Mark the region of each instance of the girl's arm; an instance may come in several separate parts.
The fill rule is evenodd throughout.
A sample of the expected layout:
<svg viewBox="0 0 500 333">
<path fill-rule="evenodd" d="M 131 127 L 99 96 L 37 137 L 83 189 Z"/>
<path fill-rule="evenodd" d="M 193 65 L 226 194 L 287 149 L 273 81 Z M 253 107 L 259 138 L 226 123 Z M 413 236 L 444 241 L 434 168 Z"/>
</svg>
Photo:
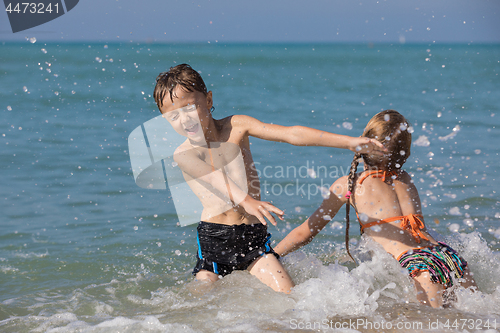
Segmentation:
<svg viewBox="0 0 500 333">
<path fill-rule="evenodd" d="M 347 175 L 338 179 L 330 188 L 330 194 L 329 198 L 325 199 L 312 215 L 302 224 L 291 231 L 274 249 L 280 256 L 284 256 L 291 252 L 292 252 L 309 243 L 332 219 L 346 202 L 345 195 L 347 191 Z"/>
<path fill-rule="evenodd" d="M 284 126 L 264 123 L 252 117 L 243 115 L 232 116 L 232 125 L 236 128 L 240 128 L 245 131 L 251 136 L 270 141 L 283 142 L 298 146 L 321 146 L 348 149 L 357 153 L 372 153 L 382 155 L 388 151 L 381 143 L 376 140 L 364 137 L 353 137 L 331 133 L 303 126 Z"/>
</svg>

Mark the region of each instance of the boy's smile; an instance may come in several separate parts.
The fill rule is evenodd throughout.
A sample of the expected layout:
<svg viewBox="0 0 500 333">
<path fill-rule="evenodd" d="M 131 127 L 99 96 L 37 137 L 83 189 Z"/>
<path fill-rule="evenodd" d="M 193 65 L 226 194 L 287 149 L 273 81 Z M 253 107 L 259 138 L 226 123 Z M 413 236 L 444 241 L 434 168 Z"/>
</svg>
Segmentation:
<svg viewBox="0 0 500 333">
<path fill-rule="evenodd" d="M 197 91 L 188 92 L 180 87 L 175 87 L 172 101 L 167 93 L 160 110 L 164 118 L 167 119 L 177 133 L 188 138 L 192 141 L 201 142 L 205 141 L 205 135 L 209 127 L 212 120 L 209 110 L 212 106 L 212 93 L 208 92 L 206 96 L 202 93 Z"/>
</svg>

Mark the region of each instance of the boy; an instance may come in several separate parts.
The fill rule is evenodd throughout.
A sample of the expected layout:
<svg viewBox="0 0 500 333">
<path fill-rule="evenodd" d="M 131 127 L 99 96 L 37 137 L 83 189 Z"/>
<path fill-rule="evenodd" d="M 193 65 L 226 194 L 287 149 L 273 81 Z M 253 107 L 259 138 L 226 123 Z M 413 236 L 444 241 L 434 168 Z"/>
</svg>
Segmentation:
<svg viewBox="0 0 500 333">
<path fill-rule="evenodd" d="M 235 270 L 246 270 L 276 291 L 289 293 L 293 286 L 293 282 L 278 260 L 278 256 L 270 246 L 270 236 L 267 232 L 266 219 L 276 226 L 272 212 L 282 220 L 284 212 L 269 203 L 260 201 L 260 184 L 250 150 L 249 136 L 272 141 L 285 142 L 300 146 L 319 146 L 345 148 L 358 152 L 376 152 L 383 154 L 384 148 L 376 140 L 365 138 L 355 138 L 330 133 L 301 126 L 288 127 L 263 123 L 256 119 L 243 115 L 236 115 L 217 120 L 212 117 L 211 112 L 213 105 L 212 92 L 208 91 L 202 77 L 186 63 L 171 68 L 157 77 L 154 92 L 154 98 L 162 115 L 168 120 L 176 132 L 187 137 L 186 141 L 177 148 L 173 158 L 180 168 L 186 181 L 202 203 L 204 207 L 198 227 L 198 262 L 193 272 L 198 280 L 216 281 L 219 275 L 225 276 Z"/>
</svg>

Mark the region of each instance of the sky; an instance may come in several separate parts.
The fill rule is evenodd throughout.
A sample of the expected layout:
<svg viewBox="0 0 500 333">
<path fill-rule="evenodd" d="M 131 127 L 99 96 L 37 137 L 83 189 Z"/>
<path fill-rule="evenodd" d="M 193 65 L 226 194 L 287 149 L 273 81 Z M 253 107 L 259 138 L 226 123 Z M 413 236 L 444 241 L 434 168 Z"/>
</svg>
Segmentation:
<svg viewBox="0 0 500 333">
<path fill-rule="evenodd" d="M 390 43 L 435 42 L 500 43 L 500 0 L 286 0 L 255 0 L 251 1 L 229 0 L 81 0 L 72 10 L 54 20 L 24 31 L 13 33 L 6 12 L 0 12 L 0 41 L 22 41 L 34 37 L 41 41 L 150 42 L 343 42 L 386 42 Z"/>
</svg>

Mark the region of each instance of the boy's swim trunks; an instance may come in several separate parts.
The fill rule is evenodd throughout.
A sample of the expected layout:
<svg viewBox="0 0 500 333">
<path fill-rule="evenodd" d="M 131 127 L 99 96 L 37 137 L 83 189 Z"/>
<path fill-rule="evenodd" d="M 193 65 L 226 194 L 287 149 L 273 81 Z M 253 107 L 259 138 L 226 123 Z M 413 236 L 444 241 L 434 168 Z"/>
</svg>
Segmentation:
<svg viewBox="0 0 500 333">
<path fill-rule="evenodd" d="M 437 242 L 440 244 L 426 248 L 414 249 L 403 253 L 397 258 L 402 267 L 407 269 L 412 277 L 416 276 L 421 271 L 428 271 L 433 282 L 442 284 L 450 288 L 453 284 L 452 277 L 461 278 L 464 276 L 464 271 L 467 266 L 467 262 L 454 250 L 446 244 L 442 242 Z"/>
<path fill-rule="evenodd" d="M 267 232 L 267 227 L 261 224 L 245 225 L 247 224 L 235 225 L 228 225 L 204 222 L 202 220 L 197 227 L 198 237 L 198 249 L 197 256 L 198 260 L 192 274 L 196 274 L 201 270 L 206 270 L 224 276 L 231 273 L 234 270 L 244 270 L 248 268 L 257 257 L 266 254 L 272 254 L 279 258 L 278 254 L 274 252 L 270 245 L 271 234 Z"/>
</svg>

